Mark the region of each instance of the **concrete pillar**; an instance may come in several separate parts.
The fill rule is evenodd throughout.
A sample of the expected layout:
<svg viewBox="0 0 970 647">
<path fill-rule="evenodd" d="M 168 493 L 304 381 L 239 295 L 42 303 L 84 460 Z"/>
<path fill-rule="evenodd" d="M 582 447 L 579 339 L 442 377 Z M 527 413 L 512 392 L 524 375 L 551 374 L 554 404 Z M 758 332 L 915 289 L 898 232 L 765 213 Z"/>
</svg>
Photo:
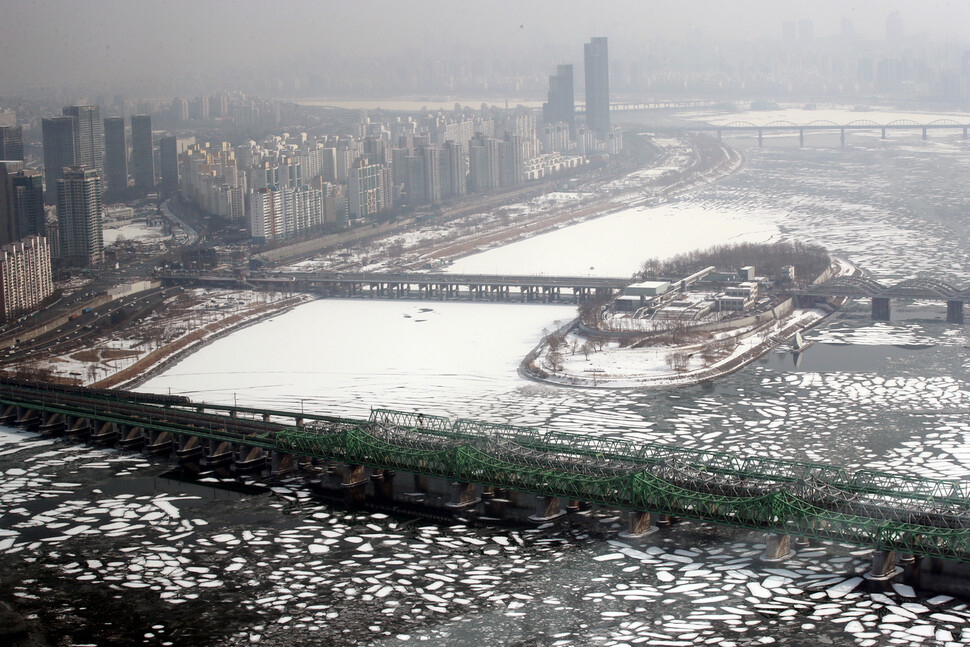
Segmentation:
<svg viewBox="0 0 970 647">
<path fill-rule="evenodd" d="M 342 488 L 353 488 L 366 483 L 366 468 L 361 465 L 354 465 L 348 464 L 344 466 L 343 479 L 341 485 Z"/>
<path fill-rule="evenodd" d="M 638 539 L 657 532 L 659 528 L 651 525 L 651 514 L 647 512 L 634 511 L 629 514 L 627 530 L 619 534 L 619 537 L 625 539 Z"/>
<path fill-rule="evenodd" d="M 922 129 L 922 138 L 923 140 L 927 140 L 928 136 L 927 133 L 927 129 L 928 128 L 924 127 Z"/>
<path fill-rule="evenodd" d="M 964 305 L 962 300 L 947 300 L 947 314 L 946 321 L 950 323 L 964 324 L 963 306 Z"/>
<path fill-rule="evenodd" d="M 845 130 L 843 127 L 840 131 L 840 138 L 841 146 L 844 147 L 845 145 Z"/>
<path fill-rule="evenodd" d="M 717 129 L 717 139 L 720 143 L 722 136 L 722 131 L 721 129 Z"/>
<path fill-rule="evenodd" d="M 658 526 L 663 525 L 670 525 L 671 521 L 670 515 L 664 514 L 658 514 L 655 521 Z"/>
<path fill-rule="evenodd" d="M 884 126 L 881 130 L 881 137 L 882 139 L 886 139 L 886 129 Z"/>
<path fill-rule="evenodd" d="M 530 522 L 541 523 L 552 521 L 562 516 L 566 513 L 560 509 L 560 503 L 558 497 L 548 497 L 536 496 L 536 513 L 528 518 Z"/>
<path fill-rule="evenodd" d="M 802 147 L 804 146 L 804 129 L 800 127 L 799 132 L 799 146 Z"/>
<path fill-rule="evenodd" d="M 766 536 L 766 546 L 765 551 L 761 558 L 763 561 L 774 562 L 784 561 L 794 554 L 791 548 L 791 539 L 790 535 L 771 533 Z"/>
<path fill-rule="evenodd" d="M 968 129 L 965 125 L 965 127 L 963 127 L 963 139 L 967 139 L 968 137 Z"/>
<path fill-rule="evenodd" d="M 758 131 L 758 141 L 759 147 L 763 146 L 763 130 L 759 128 Z"/>
<path fill-rule="evenodd" d="M 476 493 L 476 485 L 472 483 L 456 482 L 452 482 L 452 493 L 451 500 L 444 507 L 451 509 L 463 509 L 477 505 L 482 500 Z"/>
<path fill-rule="evenodd" d="M 569 499 L 566 504 L 566 511 L 571 513 L 578 512 L 581 507 L 580 501 L 575 499 Z"/>
<path fill-rule="evenodd" d="M 872 297 L 871 315 L 871 319 L 878 321 L 890 321 L 890 299 L 886 297 Z"/>
<path fill-rule="evenodd" d="M 900 573 L 903 569 L 896 567 L 896 552 L 880 550 L 874 552 L 871 570 L 865 574 L 865 578 L 871 580 L 888 580 Z"/>
</svg>

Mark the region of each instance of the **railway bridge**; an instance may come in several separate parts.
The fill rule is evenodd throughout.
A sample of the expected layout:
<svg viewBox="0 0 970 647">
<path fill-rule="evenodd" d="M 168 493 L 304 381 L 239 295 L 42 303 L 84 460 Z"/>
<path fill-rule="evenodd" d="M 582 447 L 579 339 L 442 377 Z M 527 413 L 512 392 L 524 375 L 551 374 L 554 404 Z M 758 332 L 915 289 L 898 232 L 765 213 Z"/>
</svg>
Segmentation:
<svg viewBox="0 0 970 647">
<path fill-rule="evenodd" d="M 843 276 L 834 278 L 795 292 L 796 297 L 802 302 L 810 301 L 816 298 L 843 297 L 871 299 L 871 315 L 873 320 L 890 321 L 890 302 L 894 299 L 942 301 L 946 303 L 947 311 L 946 321 L 952 323 L 964 323 L 963 307 L 965 302 L 970 301 L 970 286 L 962 288 L 933 278 L 921 277 L 903 280 L 893 285 L 884 285 L 869 277 L 857 277 Z"/>
<path fill-rule="evenodd" d="M 970 562 L 970 484 L 865 470 L 851 471 L 837 466 L 762 456 L 750 456 L 627 440 L 621 436 L 601 437 L 470 420 L 453 420 L 429 414 L 375 409 L 366 420 L 297 412 L 200 403 L 181 397 L 53 385 L 0 379 L 0 422 L 47 433 L 65 433 L 100 443 L 176 456 L 181 461 L 284 473 L 293 469 L 335 474 L 343 491 L 405 497 L 425 496 L 444 483 L 451 493 L 444 507 L 472 513 L 489 500 L 510 500 L 517 495 L 533 497 L 535 522 L 552 521 L 567 510 L 593 504 L 629 511 L 628 536 L 641 536 L 672 517 L 712 522 L 769 533 L 766 559 L 785 559 L 792 537 L 844 542 L 875 549 L 873 577 L 892 577 L 896 556 L 920 556 Z M 406 481 L 405 492 L 392 494 L 395 480 Z"/>
</svg>

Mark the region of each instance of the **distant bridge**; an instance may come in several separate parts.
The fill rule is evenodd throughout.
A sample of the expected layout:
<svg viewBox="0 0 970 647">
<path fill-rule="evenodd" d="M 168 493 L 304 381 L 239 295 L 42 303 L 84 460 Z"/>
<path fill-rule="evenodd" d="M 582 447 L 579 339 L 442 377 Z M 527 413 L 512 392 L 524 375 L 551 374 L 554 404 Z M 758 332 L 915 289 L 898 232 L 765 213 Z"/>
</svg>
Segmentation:
<svg viewBox="0 0 970 647">
<path fill-rule="evenodd" d="M 775 120 L 762 125 L 740 120 L 719 125 L 703 124 L 658 128 L 658 132 L 677 134 L 692 132 L 716 132 L 719 140 L 724 133 L 741 132 L 757 132 L 759 145 L 763 145 L 764 132 L 798 132 L 800 145 L 804 145 L 805 133 L 815 131 L 840 132 L 841 144 L 845 145 L 846 131 L 880 131 L 883 139 L 887 137 L 887 131 L 916 130 L 922 132 L 923 139 L 927 139 L 929 130 L 961 130 L 964 138 L 968 138 L 970 123 L 957 121 L 950 119 L 939 119 L 926 123 L 905 119 L 896 120 L 886 123 L 880 123 L 865 118 L 842 124 L 826 120 L 816 120 L 802 125 L 786 120 Z"/>
<path fill-rule="evenodd" d="M 743 457 L 730 453 L 641 442 L 618 437 L 602 437 L 469 420 L 456 420 L 414 412 L 373 410 L 368 420 L 193 402 L 187 398 L 1 379 L 0 384 L 0 422 L 48 433 L 64 433 L 96 442 L 176 456 L 182 461 L 282 473 L 299 469 L 319 469 L 322 463 L 343 466 L 343 489 L 362 492 L 369 482 L 391 483 L 398 471 L 408 488 L 430 487 L 431 480 L 456 484 L 448 508 L 467 510 L 501 491 L 535 495 L 537 523 L 560 516 L 560 498 L 576 506 L 581 502 L 631 510 L 630 535 L 649 531 L 651 513 L 662 521 L 674 516 L 770 532 L 768 557 L 785 557 L 792 536 L 851 543 L 885 551 L 873 562 L 885 569 L 895 552 L 970 562 L 970 487 L 967 483 L 864 470 L 853 472 L 837 466 L 762 456 Z"/>
<path fill-rule="evenodd" d="M 494 302 L 553 303 L 580 303 L 592 297 L 608 297 L 617 293 L 634 280 L 630 278 L 623 278 L 517 275 L 496 275 L 428 273 L 364 272 L 349 273 L 321 272 L 222 275 L 187 272 L 170 272 L 159 277 L 165 285 L 209 285 L 223 287 L 265 288 L 280 291 L 314 292 L 331 297 L 359 297 L 401 299 L 446 300 L 462 300 Z"/>
<path fill-rule="evenodd" d="M 943 281 L 924 277 L 903 280 L 894 285 L 884 285 L 869 277 L 854 277 L 842 276 L 794 292 L 801 301 L 813 298 L 841 297 L 856 298 L 872 298 L 872 319 L 888 321 L 890 316 L 890 299 L 945 301 L 947 305 L 947 321 L 951 323 L 964 323 L 963 309 L 964 303 L 970 300 L 970 287 L 959 288 Z"/>
<path fill-rule="evenodd" d="M 609 112 L 648 111 L 668 111 L 689 110 L 715 107 L 723 104 L 723 101 L 709 100 L 696 100 L 687 99 L 683 100 L 656 100 L 642 101 L 610 102 Z M 577 103 L 574 110 L 578 114 L 585 114 L 585 103 Z"/>
</svg>

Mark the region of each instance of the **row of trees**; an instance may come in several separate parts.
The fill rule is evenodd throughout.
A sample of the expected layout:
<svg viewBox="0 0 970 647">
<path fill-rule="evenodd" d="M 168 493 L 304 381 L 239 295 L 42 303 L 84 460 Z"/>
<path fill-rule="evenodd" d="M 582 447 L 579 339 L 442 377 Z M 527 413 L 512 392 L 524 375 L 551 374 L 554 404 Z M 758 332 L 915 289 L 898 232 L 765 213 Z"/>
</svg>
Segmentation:
<svg viewBox="0 0 970 647">
<path fill-rule="evenodd" d="M 824 247 L 797 242 L 759 243 L 739 243 L 728 245 L 716 245 L 704 250 L 698 250 L 677 255 L 668 259 L 648 259 L 642 264 L 640 278 L 655 277 L 684 277 L 710 266 L 721 268 L 736 268 L 753 264 L 761 275 L 779 276 L 781 269 L 790 265 L 795 267 L 796 277 L 802 280 L 811 281 L 829 267 L 831 260 Z"/>
</svg>

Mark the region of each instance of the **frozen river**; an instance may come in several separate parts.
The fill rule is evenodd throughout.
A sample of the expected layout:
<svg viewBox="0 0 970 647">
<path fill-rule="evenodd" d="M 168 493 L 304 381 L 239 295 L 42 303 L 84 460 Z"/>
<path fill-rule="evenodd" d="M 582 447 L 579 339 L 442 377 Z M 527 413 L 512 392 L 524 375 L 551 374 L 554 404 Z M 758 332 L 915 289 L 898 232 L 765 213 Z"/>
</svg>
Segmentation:
<svg viewBox="0 0 970 647">
<path fill-rule="evenodd" d="M 869 586 L 861 579 L 871 557 L 865 549 L 826 545 L 803 547 L 785 564 L 762 564 L 760 535 L 705 524 L 681 523 L 634 545 L 618 541 L 619 518 L 573 518 L 561 527 L 524 530 L 440 525 L 334 508 L 315 500 L 295 482 L 269 495 L 179 484 L 162 475 L 169 467 L 129 455 L 77 446 L 59 453 L 20 434 L 0 436 L 0 551 L 9 566 L 0 581 L 24 609 L 54 605 L 78 642 L 98 642 L 91 622 L 125 617 L 125 637 L 138 630 L 144 644 L 339 644 L 558 645 L 941 644 L 970 642 L 970 612 L 963 600 L 905 584 Z M 850 304 L 805 337 L 817 341 L 796 367 L 790 355 L 775 353 L 712 385 L 658 391 L 569 389 L 536 384 L 517 377 L 516 365 L 546 329 L 573 316 L 572 307 L 328 300 L 311 303 L 215 342 L 144 384 L 142 390 L 188 394 L 193 398 L 360 416 L 377 406 L 598 434 L 617 434 L 690 446 L 787 457 L 952 479 L 970 476 L 970 364 L 967 328 L 945 324 L 942 303 L 895 303 L 892 324 L 870 322 L 867 303 Z M 618 213 L 458 262 L 456 271 L 632 274 L 645 258 L 733 240 L 793 239 L 822 244 L 889 282 L 927 270 L 961 285 L 969 283 L 970 145 L 955 137 L 851 137 L 846 150 L 819 135 L 799 150 L 796 138 L 774 138 L 761 150 L 751 138 L 733 141 L 747 157 L 743 170 L 676 203 Z M 85 611 L 72 599 L 76 590 L 101 604 Z M 214 617 L 198 615 L 202 603 Z"/>
</svg>

